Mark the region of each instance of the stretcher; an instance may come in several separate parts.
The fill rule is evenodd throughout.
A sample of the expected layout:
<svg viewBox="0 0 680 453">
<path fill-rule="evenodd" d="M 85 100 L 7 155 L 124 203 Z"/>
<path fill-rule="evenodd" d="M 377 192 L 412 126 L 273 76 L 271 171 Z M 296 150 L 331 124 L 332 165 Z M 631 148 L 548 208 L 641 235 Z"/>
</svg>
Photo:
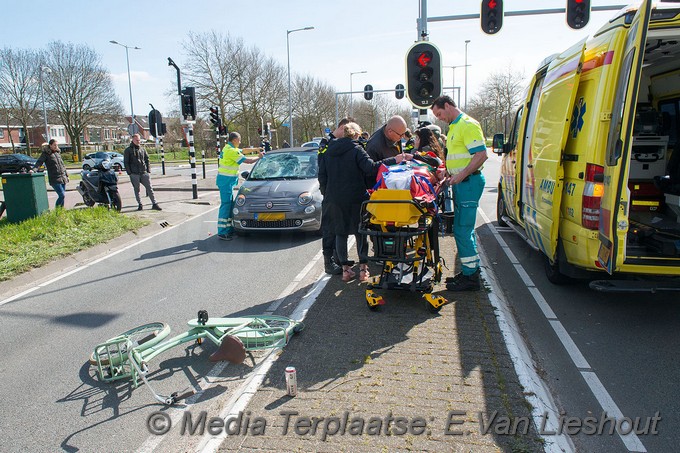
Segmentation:
<svg viewBox="0 0 680 453">
<path fill-rule="evenodd" d="M 396 289 L 422 293 L 429 311 L 437 313 L 446 302 L 444 297 L 432 294 L 434 285 L 441 281 L 443 265 L 439 252 L 439 223 L 435 203 L 419 201 L 413 198 L 410 190 L 380 188 L 373 192 L 369 199 L 362 203 L 359 233 L 367 235 L 373 244 L 373 256 L 369 256 L 369 261 L 382 263 L 382 269 L 379 275 L 372 277 L 366 290 L 366 299 L 369 309 L 374 310 L 385 304 L 384 298 L 375 291 L 379 289 L 391 290 Z"/>
</svg>

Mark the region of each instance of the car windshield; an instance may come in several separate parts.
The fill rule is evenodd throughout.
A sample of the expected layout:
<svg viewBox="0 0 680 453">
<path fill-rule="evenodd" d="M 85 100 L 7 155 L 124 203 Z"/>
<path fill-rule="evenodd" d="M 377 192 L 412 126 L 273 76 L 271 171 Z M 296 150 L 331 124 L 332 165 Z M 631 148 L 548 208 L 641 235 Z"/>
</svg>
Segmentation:
<svg viewBox="0 0 680 453">
<path fill-rule="evenodd" d="M 15 155 L 17 159 L 25 161 L 33 160 L 33 158 L 29 156 L 22 154 L 17 154 Z"/>
<path fill-rule="evenodd" d="M 288 153 L 270 153 L 256 163 L 248 179 L 253 180 L 297 179 L 307 179 L 316 178 L 318 174 L 318 166 L 317 153 L 313 152 L 292 152 Z"/>
</svg>

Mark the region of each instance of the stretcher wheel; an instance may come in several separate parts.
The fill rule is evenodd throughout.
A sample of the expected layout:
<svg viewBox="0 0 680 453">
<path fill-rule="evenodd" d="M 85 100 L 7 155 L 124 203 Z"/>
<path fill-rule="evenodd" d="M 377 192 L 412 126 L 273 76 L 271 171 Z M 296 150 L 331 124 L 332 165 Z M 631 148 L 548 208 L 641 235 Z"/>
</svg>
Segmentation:
<svg viewBox="0 0 680 453">
<path fill-rule="evenodd" d="M 370 310 L 375 311 L 379 309 L 379 307 L 385 304 L 384 298 L 371 290 L 367 288 L 365 295 L 368 307 Z"/>
<path fill-rule="evenodd" d="M 442 307 L 447 301 L 443 296 L 435 295 L 431 293 L 427 293 L 422 296 L 426 301 L 426 307 L 430 313 L 438 313 Z"/>
</svg>

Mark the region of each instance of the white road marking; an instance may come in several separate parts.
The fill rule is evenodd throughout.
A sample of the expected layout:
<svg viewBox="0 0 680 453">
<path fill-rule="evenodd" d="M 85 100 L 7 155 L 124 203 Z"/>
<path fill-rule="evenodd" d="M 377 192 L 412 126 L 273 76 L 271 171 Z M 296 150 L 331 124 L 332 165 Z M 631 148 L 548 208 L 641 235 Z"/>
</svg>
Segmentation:
<svg viewBox="0 0 680 453">
<path fill-rule="evenodd" d="M 579 370 L 589 388 L 604 410 L 609 414 L 620 420 L 623 416 L 621 411 L 603 385 L 573 340 L 521 265 L 513 262 L 515 268 L 541 310 L 566 350 L 573 363 Z M 634 432 L 624 435 L 617 432 L 619 436 L 628 450 L 634 452 L 646 452 L 646 449 Z M 516 259 L 513 255 L 509 254 L 509 248 L 489 219 L 482 209 L 478 208 L 480 215 L 489 226 L 492 233 L 502 249 L 511 260 Z M 514 360 L 516 371 L 520 374 L 519 368 L 525 365 Z M 534 423 L 540 422 L 536 417 L 536 411 L 534 408 Z M 520 380 L 523 386 L 527 386 L 520 375 Z M 550 418 L 557 417 L 558 413 L 553 413 Z M 532 397 L 528 398 L 533 405 Z"/>
</svg>

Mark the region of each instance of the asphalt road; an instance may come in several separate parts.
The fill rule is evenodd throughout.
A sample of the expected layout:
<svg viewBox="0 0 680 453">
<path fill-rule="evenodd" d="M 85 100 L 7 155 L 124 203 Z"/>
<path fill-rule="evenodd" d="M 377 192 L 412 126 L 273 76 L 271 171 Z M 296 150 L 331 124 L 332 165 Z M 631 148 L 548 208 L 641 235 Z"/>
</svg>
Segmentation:
<svg viewBox="0 0 680 453">
<path fill-rule="evenodd" d="M 213 316 L 261 313 L 274 302 L 320 250 L 320 242 L 317 237 L 301 235 L 256 236 L 225 242 L 214 236 L 216 211 L 213 209 L 186 222 L 0 307 L 0 343 L 5 345 L 0 362 L 0 398 L 3 408 L 0 412 L 0 451 L 134 451 L 145 443 L 149 435 L 144 422 L 149 414 L 160 409 L 144 386 L 133 390 L 128 382 L 109 384 L 98 382 L 87 360 L 95 345 L 137 325 L 154 321 L 167 321 L 175 334 L 186 330 L 186 321 L 195 317 L 198 309 L 205 309 Z M 163 369 L 153 374 L 156 389 L 167 394 L 196 385 L 200 377 L 210 374 L 211 364 L 206 360 L 212 346 L 201 348 L 177 348 L 151 363 L 151 370 Z M 309 275 L 281 305 L 279 311 L 286 314 L 292 310 L 294 303 L 322 271 L 320 262 Z M 222 378 L 217 391 L 205 397 L 209 401 L 235 387 L 229 379 Z"/>
<path fill-rule="evenodd" d="M 604 294 L 590 290 L 586 281 L 576 281 L 564 286 L 556 286 L 547 281 L 543 268 L 542 255 L 529 247 L 518 235 L 506 228 L 501 228 L 498 234 L 515 257 L 533 285 L 528 287 L 526 278 L 520 275 L 493 234 L 496 229 L 495 203 L 499 159 L 494 155 L 485 166 L 487 185 L 481 204 L 482 210 L 493 223 L 479 226 L 477 232 L 498 280 L 531 348 L 537 368 L 549 386 L 560 409 L 564 410 L 566 416 L 577 417 L 600 416 L 603 410 L 617 407 L 624 416 L 632 419 L 652 417 L 658 412 L 662 419 L 658 424 L 658 435 L 639 435 L 637 441 L 628 437 L 625 442 L 619 435 L 579 435 L 571 437 L 578 451 L 616 452 L 631 451 L 667 452 L 676 451 L 680 436 L 676 428 L 680 422 L 680 402 L 675 398 L 680 367 L 675 357 L 680 344 L 680 305 L 676 294 L 638 295 Z M 549 320 L 534 299 L 536 292 L 540 294 L 554 314 Z M 563 343 L 569 337 L 573 342 L 568 353 Z M 555 326 L 563 326 L 564 332 Z M 607 405 L 607 394 L 611 399 Z"/>
</svg>

